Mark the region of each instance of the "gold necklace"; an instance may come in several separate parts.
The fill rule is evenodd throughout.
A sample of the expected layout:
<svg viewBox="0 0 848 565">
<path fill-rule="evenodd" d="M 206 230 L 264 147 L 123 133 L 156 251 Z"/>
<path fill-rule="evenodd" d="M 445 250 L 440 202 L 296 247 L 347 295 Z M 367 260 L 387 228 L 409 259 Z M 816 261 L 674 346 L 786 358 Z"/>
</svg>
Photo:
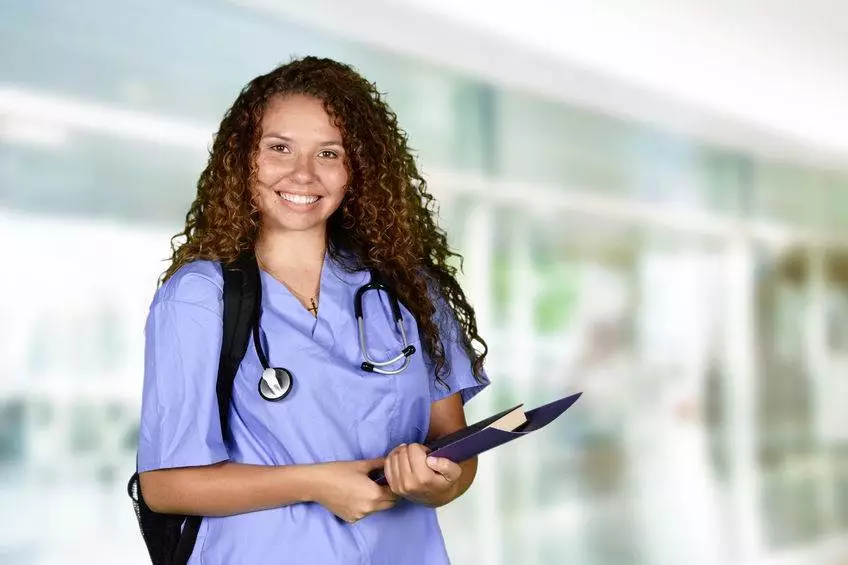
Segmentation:
<svg viewBox="0 0 848 565">
<path fill-rule="evenodd" d="M 318 296 L 308 298 L 309 306 L 308 308 L 305 303 L 307 297 L 296 291 L 287 283 L 282 278 L 272 275 L 277 280 L 283 284 L 288 289 L 290 293 L 294 295 L 301 303 L 313 316 L 317 318 L 319 298 Z M 270 273 L 263 261 L 259 258 L 257 253 L 256 258 L 258 263 L 261 268 Z"/>
<path fill-rule="evenodd" d="M 306 308 L 309 311 L 316 317 L 318 312 L 318 297 L 309 297 L 308 300 L 311 306 Z M 303 304 L 306 299 L 306 297 L 296 291 L 291 287 L 284 281 L 281 281 L 286 288 L 293 294 L 297 297 L 299 301 Z"/>
</svg>

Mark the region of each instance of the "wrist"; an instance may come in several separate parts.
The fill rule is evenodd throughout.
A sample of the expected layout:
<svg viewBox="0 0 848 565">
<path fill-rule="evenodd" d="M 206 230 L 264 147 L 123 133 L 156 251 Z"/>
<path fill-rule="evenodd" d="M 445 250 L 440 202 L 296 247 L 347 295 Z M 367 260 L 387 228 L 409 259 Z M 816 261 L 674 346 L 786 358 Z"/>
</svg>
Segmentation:
<svg viewBox="0 0 848 565">
<path fill-rule="evenodd" d="M 461 495 L 463 491 L 462 486 L 459 481 L 455 482 L 450 484 L 450 485 L 442 495 L 439 500 L 437 506 L 442 506 L 447 504 L 455 500 Z"/>
<path fill-rule="evenodd" d="M 431 508 L 438 508 L 451 502 L 461 494 L 458 483 L 452 483 L 443 489 L 428 496 L 414 501 Z"/>
<path fill-rule="evenodd" d="M 313 502 L 319 502 L 322 493 L 325 489 L 325 469 L 323 464 L 315 464 L 311 465 L 303 465 L 283 466 L 279 468 L 281 471 L 281 480 L 287 482 L 296 484 L 297 486 L 295 494 L 298 502 L 304 503 Z"/>
<path fill-rule="evenodd" d="M 476 475 L 477 461 L 476 457 L 459 464 L 462 468 L 462 472 L 458 479 L 450 484 L 440 494 L 437 501 L 431 506 L 435 507 L 443 506 L 455 500 L 464 494 L 471 485 Z"/>
</svg>

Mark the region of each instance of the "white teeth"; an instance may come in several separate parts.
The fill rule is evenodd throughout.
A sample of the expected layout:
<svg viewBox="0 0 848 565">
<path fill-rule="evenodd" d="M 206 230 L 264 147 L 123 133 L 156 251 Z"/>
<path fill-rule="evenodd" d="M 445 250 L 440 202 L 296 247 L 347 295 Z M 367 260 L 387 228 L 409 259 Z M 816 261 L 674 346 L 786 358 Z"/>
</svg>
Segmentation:
<svg viewBox="0 0 848 565">
<path fill-rule="evenodd" d="M 300 195 L 281 192 L 276 193 L 283 199 L 296 204 L 305 204 L 303 205 L 311 204 L 317 201 L 319 197 L 314 195 Z"/>
</svg>

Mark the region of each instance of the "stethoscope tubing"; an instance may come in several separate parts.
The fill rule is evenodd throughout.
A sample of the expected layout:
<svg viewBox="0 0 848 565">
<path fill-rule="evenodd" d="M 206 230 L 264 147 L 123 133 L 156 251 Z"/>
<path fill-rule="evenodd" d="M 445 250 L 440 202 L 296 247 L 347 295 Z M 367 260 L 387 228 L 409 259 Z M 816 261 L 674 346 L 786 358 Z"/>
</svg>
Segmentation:
<svg viewBox="0 0 848 565">
<path fill-rule="evenodd" d="M 354 300 L 354 311 L 357 322 L 357 328 L 360 353 L 364 360 L 359 367 L 364 371 L 386 375 L 397 375 L 407 369 L 416 350 L 414 346 L 409 344 L 399 304 L 396 297 L 372 269 L 370 282 L 357 289 Z M 383 291 L 388 298 L 396 327 L 401 335 L 402 348 L 399 354 L 385 361 L 374 360 L 368 354 L 363 308 L 363 296 L 368 290 Z M 279 401 L 288 396 L 294 385 L 294 375 L 286 368 L 271 368 L 260 338 L 261 312 L 261 276 L 257 268 L 257 293 L 252 332 L 255 349 L 263 368 L 263 372 L 258 384 L 258 392 L 263 399 L 270 401 Z M 401 365 L 393 369 L 385 368 L 402 361 Z"/>
</svg>

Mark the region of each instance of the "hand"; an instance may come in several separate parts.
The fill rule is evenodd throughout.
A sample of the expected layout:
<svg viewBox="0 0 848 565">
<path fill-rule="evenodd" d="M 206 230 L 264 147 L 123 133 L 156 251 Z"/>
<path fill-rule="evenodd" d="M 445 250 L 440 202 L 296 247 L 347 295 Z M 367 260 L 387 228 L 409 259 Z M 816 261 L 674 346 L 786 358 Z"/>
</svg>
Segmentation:
<svg viewBox="0 0 848 565">
<path fill-rule="evenodd" d="M 386 486 L 381 486 L 367 476 L 370 471 L 384 466 L 385 462 L 384 458 L 362 461 L 344 461 L 320 464 L 317 469 L 319 473 L 319 485 L 314 500 L 338 517 L 348 523 L 353 523 L 373 513 L 394 507 L 398 497 Z"/>
<path fill-rule="evenodd" d="M 444 458 L 428 457 L 426 446 L 415 443 L 409 445 L 401 444 L 389 453 L 384 466 L 384 470 L 388 484 L 392 492 L 409 500 L 430 506 L 438 506 L 446 503 L 456 497 L 457 482 L 463 470 L 458 464 Z"/>
</svg>

